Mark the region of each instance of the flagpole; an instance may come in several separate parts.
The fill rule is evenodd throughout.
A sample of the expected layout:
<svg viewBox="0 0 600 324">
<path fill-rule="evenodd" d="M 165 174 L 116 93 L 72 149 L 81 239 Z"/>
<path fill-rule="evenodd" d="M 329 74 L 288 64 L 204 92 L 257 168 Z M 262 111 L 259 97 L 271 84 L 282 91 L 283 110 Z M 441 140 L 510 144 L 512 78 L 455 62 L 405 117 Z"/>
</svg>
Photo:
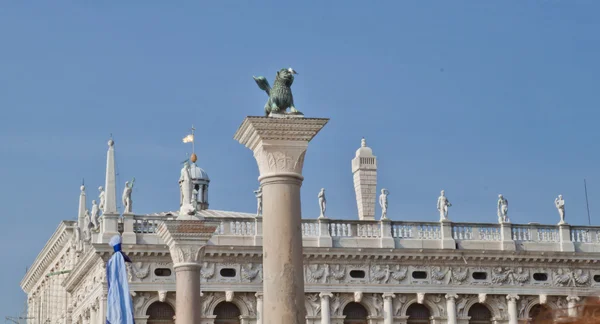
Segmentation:
<svg viewBox="0 0 600 324">
<path fill-rule="evenodd" d="M 194 132 L 195 134 L 195 129 L 193 125 L 192 126 L 191 130 L 192 138 L 192 154 L 195 154 L 195 137 Z"/>
</svg>

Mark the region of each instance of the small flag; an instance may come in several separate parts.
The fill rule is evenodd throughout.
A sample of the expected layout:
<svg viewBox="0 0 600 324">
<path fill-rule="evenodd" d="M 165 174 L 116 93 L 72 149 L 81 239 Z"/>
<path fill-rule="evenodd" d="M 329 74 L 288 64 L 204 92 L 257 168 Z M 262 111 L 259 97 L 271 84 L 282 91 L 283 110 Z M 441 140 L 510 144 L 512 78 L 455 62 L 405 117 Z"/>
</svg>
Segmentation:
<svg viewBox="0 0 600 324">
<path fill-rule="evenodd" d="M 194 142 L 194 136 L 195 135 L 191 134 L 183 138 L 183 143 L 187 143 Z"/>
</svg>

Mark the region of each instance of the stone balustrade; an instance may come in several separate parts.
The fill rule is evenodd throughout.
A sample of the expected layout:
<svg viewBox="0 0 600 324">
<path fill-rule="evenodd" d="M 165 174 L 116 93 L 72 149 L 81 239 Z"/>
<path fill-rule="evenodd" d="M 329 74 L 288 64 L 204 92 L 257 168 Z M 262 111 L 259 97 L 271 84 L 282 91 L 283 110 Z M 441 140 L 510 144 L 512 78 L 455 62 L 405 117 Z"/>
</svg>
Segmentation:
<svg viewBox="0 0 600 324">
<path fill-rule="evenodd" d="M 470 223 L 436 222 L 378 221 L 339 220 L 334 219 L 303 219 L 301 229 L 305 246 L 328 247 L 363 247 L 367 248 L 384 247 L 396 248 L 469 249 L 544 251 L 562 251 L 593 252 L 600 251 L 600 227 L 586 226 L 523 224 Z M 220 223 L 211 242 L 217 245 L 260 245 L 262 241 L 262 218 L 248 217 L 231 218 L 223 217 L 210 217 Z M 120 223 L 119 230 L 123 233 L 125 228 L 131 228 L 137 237 L 137 243 L 147 243 L 155 241 L 155 232 L 161 222 L 170 218 L 163 216 L 148 216 L 136 215 L 123 221 L 133 223 L 128 225 Z M 444 228 L 448 232 L 444 236 Z"/>
</svg>

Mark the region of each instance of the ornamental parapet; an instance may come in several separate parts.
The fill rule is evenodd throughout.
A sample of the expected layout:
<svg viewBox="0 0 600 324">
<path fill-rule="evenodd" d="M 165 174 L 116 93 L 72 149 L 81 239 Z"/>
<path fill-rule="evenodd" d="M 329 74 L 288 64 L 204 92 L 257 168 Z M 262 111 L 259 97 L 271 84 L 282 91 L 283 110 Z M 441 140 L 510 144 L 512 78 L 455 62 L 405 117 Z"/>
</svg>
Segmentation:
<svg viewBox="0 0 600 324">
<path fill-rule="evenodd" d="M 600 251 L 600 227 L 588 226 L 553 225 L 534 224 L 433 222 L 389 221 L 367 221 L 326 219 L 303 219 L 301 228 L 304 247 L 352 248 L 383 248 L 404 249 L 408 248 L 431 249 L 489 250 L 520 251 L 593 252 Z M 262 241 L 262 218 L 250 214 L 236 213 L 237 217 L 209 217 L 205 219 L 217 222 L 218 226 L 210 242 L 216 245 L 260 246 Z M 133 231 L 137 238 L 137 244 L 163 244 L 155 233 L 163 221 L 173 219 L 168 216 L 137 215 L 131 218 Z"/>
</svg>

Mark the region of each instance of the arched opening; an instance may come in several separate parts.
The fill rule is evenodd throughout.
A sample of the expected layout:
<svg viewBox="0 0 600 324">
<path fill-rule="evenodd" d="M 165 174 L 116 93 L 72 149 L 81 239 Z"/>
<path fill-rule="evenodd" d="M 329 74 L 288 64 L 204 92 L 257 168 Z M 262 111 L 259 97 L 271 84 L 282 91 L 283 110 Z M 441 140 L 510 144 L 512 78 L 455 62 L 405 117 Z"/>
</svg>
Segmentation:
<svg viewBox="0 0 600 324">
<path fill-rule="evenodd" d="M 407 324 L 429 324 L 431 316 L 430 310 L 424 305 L 416 303 L 414 303 L 407 308 L 406 315 L 407 317 L 408 315 Z"/>
<path fill-rule="evenodd" d="M 480 303 L 476 303 L 470 307 L 468 312 L 469 320 L 469 324 L 491 324 L 491 320 L 492 316 L 491 312 L 486 305 Z"/>
<path fill-rule="evenodd" d="M 344 324 L 367 324 L 368 312 L 364 306 L 359 303 L 351 302 L 344 307 L 343 314 L 345 317 Z"/>
<path fill-rule="evenodd" d="M 175 323 L 173 319 L 175 312 L 173 308 L 170 304 L 163 302 L 153 302 L 149 307 L 146 312 L 149 317 L 147 323 L 150 324 L 173 324 Z"/>
<path fill-rule="evenodd" d="M 535 324 L 540 324 L 549 323 L 553 322 L 553 315 L 550 307 L 546 306 L 547 305 L 536 304 L 531 308 L 529 312 L 529 316 L 531 319 L 530 323 Z"/>
<path fill-rule="evenodd" d="M 212 314 L 216 316 L 214 323 L 217 324 L 240 324 L 240 317 L 241 313 L 238 307 L 234 304 L 230 302 L 220 302 L 215 308 Z"/>
</svg>

